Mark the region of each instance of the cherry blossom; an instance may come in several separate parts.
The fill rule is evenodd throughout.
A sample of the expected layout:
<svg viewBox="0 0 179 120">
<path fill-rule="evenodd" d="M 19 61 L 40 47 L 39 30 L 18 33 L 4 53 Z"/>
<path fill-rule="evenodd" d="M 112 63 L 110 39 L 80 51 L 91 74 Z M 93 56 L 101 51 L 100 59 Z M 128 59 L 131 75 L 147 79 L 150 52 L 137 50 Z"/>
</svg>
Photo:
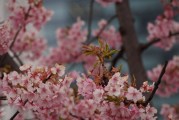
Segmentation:
<svg viewBox="0 0 179 120">
<path fill-rule="evenodd" d="M 170 106 L 172 105 L 167 104 L 163 104 L 161 109 L 160 114 L 163 116 L 164 120 L 175 120 L 179 119 L 179 115 L 178 115 L 176 110 L 175 107 Z"/>
<path fill-rule="evenodd" d="M 87 78 L 84 76 L 82 77 L 77 78 L 78 93 L 82 95 L 84 97 L 88 99 L 92 98 L 94 90 L 96 89 L 96 86 L 92 79 L 88 78 Z"/>
<path fill-rule="evenodd" d="M 51 48 L 48 57 L 42 58 L 45 63 L 51 65 L 55 63 L 59 63 L 61 64 L 68 63 L 73 61 L 74 62 L 81 62 L 81 59 L 78 58 L 80 57 L 83 43 L 84 42 L 86 41 L 87 32 L 86 29 L 83 29 L 84 23 L 85 22 L 77 18 L 77 22 L 73 24 L 70 28 L 61 28 L 57 29 L 56 36 L 57 34 L 57 42 L 58 46 L 54 48 Z M 72 48 L 74 49 L 71 49 Z"/>
<path fill-rule="evenodd" d="M 129 86 L 128 91 L 126 96 L 128 100 L 133 100 L 136 104 L 137 101 L 143 99 L 141 92 L 140 92 L 136 89 L 132 87 L 130 87 Z"/>
<path fill-rule="evenodd" d="M 21 72 L 14 71 L 3 74 L 2 80 L 0 80 L 0 90 L 7 98 L 8 104 L 16 108 L 19 112 L 15 119 L 20 120 L 26 119 L 25 113 L 31 111 L 33 119 L 54 120 L 62 119 L 77 120 L 81 119 L 108 120 L 157 120 L 156 116 L 157 110 L 149 104 L 145 107 L 145 99 L 144 92 L 152 92 L 154 88 L 154 83 L 151 85 L 146 81 L 138 90 L 129 80 L 128 75 L 124 75 L 118 71 L 109 72 L 106 68 L 104 69 L 105 64 L 102 66 L 92 67 L 98 59 L 96 56 L 88 56 L 82 55 L 83 44 L 87 41 L 87 32 L 84 21 L 78 18 L 76 22 L 69 27 L 63 28 L 58 28 L 56 32 L 57 42 L 57 46 L 49 50 L 49 56 L 41 57 L 41 56 L 46 47 L 46 40 L 39 34 L 40 30 L 50 19 L 53 13 L 52 11 L 45 8 L 42 4 L 42 0 L 30 0 L 22 2 L 18 0 L 9 0 L 8 8 L 10 12 L 10 15 L 7 22 L 3 23 L 0 27 L 0 55 L 4 54 L 8 51 L 12 38 L 16 38 L 12 47 L 12 50 L 16 52 L 18 56 L 27 58 L 31 60 L 35 60 L 40 57 L 46 66 L 40 66 L 24 65 L 19 68 Z M 159 42 L 155 45 L 169 51 L 179 36 L 176 36 L 179 29 L 179 23 L 173 20 L 177 12 L 172 8 L 179 7 L 177 0 L 173 0 L 170 4 L 164 4 L 164 10 L 163 14 L 158 16 L 154 23 L 149 23 L 147 28 L 149 32 L 148 41 L 158 40 Z M 179 77 L 178 67 L 179 69 L 179 57 L 175 56 L 169 63 L 169 68 L 167 69 L 157 93 L 162 96 L 168 96 L 178 92 L 179 83 L 177 80 Z M 106 26 L 108 24 L 106 20 L 99 21 L 97 29 L 92 30 L 93 37 L 99 37 L 109 44 L 112 49 L 120 49 L 122 45 L 122 38 L 120 32 L 117 31 L 113 25 Z M 62 64 L 67 64 L 72 62 L 82 63 L 89 74 L 85 74 L 74 71 L 69 73 L 65 73 L 65 68 Z M 179 119 L 174 108 L 165 104 L 160 113 L 167 119 Z M 147 73 L 152 81 L 156 82 L 162 69 L 162 65 L 160 65 Z M 113 3 L 121 3 L 123 0 L 95 0 L 104 7 Z M 96 79 L 106 80 L 103 76 L 107 72 L 107 84 L 103 85 L 96 83 Z M 0 111 L 0 116 L 2 115 L 2 111 Z M 101 31 L 105 26 L 105 28 L 101 33 Z"/>
<path fill-rule="evenodd" d="M 11 22 L 13 26 L 13 28 L 17 28 L 17 29 L 21 26 L 25 26 L 30 23 L 31 24 L 37 29 L 39 30 L 42 26 L 46 24 L 47 21 L 49 21 L 53 13 L 51 10 L 47 10 L 46 8 L 41 5 L 37 5 L 42 1 L 40 0 L 38 2 L 36 1 L 22 1 L 24 2 L 17 0 L 9 0 L 8 7 L 11 14 L 10 13 L 9 19 Z M 31 17 L 28 17 L 29 16 Z"/>
<path fill-rule="evenodd" d="M 154 83 L 151 85 L 148 84 L 148 81 L 147 81 L 145 82 L 144 82 L 140 89 L 141 92 L 152 92 L 152 91 L 154 87 Z"/>
<path fill-rule="evenodd" d="M 103 40 L 107 42 L 110 46 L 111 48 L 115 49 L 119 49 L 121 47 L 122 43 L 122 39 L 120 33 L 116 30 L 114 26 L 110 25 L 110 26 L 106 28 L 108 29 L 103 30 L 103 32 L 97 37 L 99 37 Z M 93 30 L 93 35 L 96 36 L 97 36 L 103 27 L 107 25 L 107 21 L 103 19 L 98 22 L 98 27 L 100 28 Z"/>
<path fill-rule="evenodd" d="M 52 11 L 48 10 L 44 7 L 41 5 L 40 5 L 42 1 L 41 0 L 37 1 L 31 1 L 33 0 L 25 1 L 13 0 L 9 0 L 8 3 L 8 9 L 10 14 L 8 17 L 8 21 L 10 25 L 9 24 L 10 34 L 7 30 L 6 35 L 8 39 L 8 37 L 9 35 L 11 39 L 14 42 L 11 47 L 12 50 L 15 51 L 18 56 L 24 56 L 20 58 L 24 58 L 24 57 L 32 60 L 36 59 L 41 56 L 46 46 L 46 42 L 45 38 L 41 37 L 39 34 L 41 27 L 45 25 L 47 21 L 49 21 L 53 13 Z M 6 49 L 8 49 L 9 43 L 7 38 L 6 42 L 7 43 L 2 43 L 5 50 L 5 44 L 7 47 Z"/>
<path fill-rule="evenodd" d="M 40 66 L 36 67 L 29 65 L 24 65 L 20 67 L 21 73 L 13 72 L 8 74 L 4 74 L 4 77 L 1 83 L 1 89 L 3 93 L 7 98 L 9 104 L 19 110 L 21 114 L 18 115 L 16 119 L 25 119 L 25 112 L 31 111 L 34 117 L 35 118 L 47 120 L 55 120 L 60 118 L 65 119 L 105 119 L 103 120 L 112 119 L 127 119 L 136 120 L 140 118 L 144 120 L 148 118 L 155 120 L 156 109 L 149 106 L 145 107 L 142 103 L 139 105 L 135 103 L 141 101 L 145 101 L 144 97 L 140 91 L 133 87 L 128 83 L 128 76 L 123 76 L 118 72 L 113 75 L 109 81 L 108 85 L 104 87 L 95 83 L 93 79 L 88 77 L 83 74 L 73 73 L 68 74 L 70 75 L 64 73 L 65 67 L 57 64 L 53 67 L 48 67 Z M 75 93 L 75 89 L 71 87 L 72 83 L 73 85 L 75 80 L 78 89 Z M 114 86 L 118 92 L 110 92 Z M 126 104 L 125 100 L 131 101 L 127 104 Z M 132 94 L 136 92 L 136 95 Z"/>
<path fill-rule="evenodd" d="M 0 24 L 0 55 L 7 53 L 7 52 L 12 41 L 10 34 L 10 27 L 9 22 L 5 22 L 2 24 Z"/>
<path fill-rule="evenodd" d="M 39 58 L 43 53 L 46 47 L 47 42 L 46 39 L 40 36 L 38 31 L 32 29 L 31 31 L 21 32 L 20 32 L 12 49 L 17 53 L 29 59 L 33 59 L 32 60 Z"/>
<path fill-rule="evenodd" d="M 126 83 L 128 78 L 127 76 L 122 77 L 121 78 L 120 73 L 115 73 L 111 79 L 109 80 L 108 84 L 105 88 L 105 91 L 107 91 L 108 95 L 114 96 L 112 95 L 117 96 L 125 95 L 124 94 L 124 89 L 123 91 L 124 87 L 124 83 Z"/>
</svg>

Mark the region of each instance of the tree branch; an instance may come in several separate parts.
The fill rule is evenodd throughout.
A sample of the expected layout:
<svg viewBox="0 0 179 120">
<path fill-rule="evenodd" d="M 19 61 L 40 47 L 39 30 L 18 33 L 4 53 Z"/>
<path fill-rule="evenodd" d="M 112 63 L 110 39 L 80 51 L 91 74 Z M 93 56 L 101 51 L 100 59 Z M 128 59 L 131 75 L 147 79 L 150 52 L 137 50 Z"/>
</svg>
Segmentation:
<svg viewBox="0 0 179 120">
<path fill-rule="evenodd" d="M 122 45 L 121 49 L 116 56 L 115 56 L 111 62 L 110 71 L 111 71 L 114 66 L 115 68 L 115 66 L 120 58 L 122 58 L 123 55 L 125 51 L 123 46 Z"/>
<path fill-rule="evenodd" d="M 166 61 L 164 66 L 161 72 L 157 81 L 158 82 L 155 82 L 153 91 L 152 92 L 148 99 L 146 101 L 144 105 L 145 106 L 147 106 L 150 101 L 151 101 L 155 94 L 157 90 L 159 85 L 161 82 L 161 80 L 166 70 L 167 64 L 168 66 L 168 61 Z"/>
<path fill-rule="evenodd" d="M 6 96 L 0 96 L 0 100 L 7 100 Z"/>
<path fill-rule="evenodd" d="M 147 49 L 154 44 L 161 41 L 162 40 L 157 38 L 145 44 L 141 44 L 140 47 L 141 45 L 141 52 L 145 51 Z M 170 33 L 168 37 L 172 37 L 178 35 L 179 35 L 179 32 L 174 32 L 176 33 Z"/>
<path fill-rule="evenodd" d="M 12 50 L 12 46 L 13 47 L 18 36 L 23 27 L 21 26 L 20 26 L 16 33 L 10 46 L 11 51 Z M 24 20 L 27 20 L 31 9 L 31 7 L 29 7 L 27 13 L 25 15 Z"/>
</svg>

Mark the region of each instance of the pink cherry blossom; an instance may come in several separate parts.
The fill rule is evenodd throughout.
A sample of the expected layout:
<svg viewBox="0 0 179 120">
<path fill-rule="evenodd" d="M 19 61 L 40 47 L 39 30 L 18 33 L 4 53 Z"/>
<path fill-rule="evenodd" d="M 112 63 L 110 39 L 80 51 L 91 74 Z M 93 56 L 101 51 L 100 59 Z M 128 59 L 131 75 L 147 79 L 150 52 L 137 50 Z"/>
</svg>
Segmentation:
<svg viewBox="0 0 179 120">
<path fill-rule="evenodd" d="M 86 29 L 83 29 L 84 23 L 85 22 L 80 19 L 77 19 L 77 22 L 73 24 L 70 28 L 61 28 L 57 29 L 56 36 L 57 34 L 57 42 L 58 46 L 54 48 L 51 48 L 48 57 L 42 58 L 42 59 L 45 63 L 46 64 L 53 65 L 51 64 L 58 63 L 63 64 L 72 62 L 81 62 L 81 59 L 78 58 L 80 57 L 83 44 L 84 41 L 86 41 L 87 32 Z"/>
<path fill-rule="evenodd" d="M 148 84 L 148 81 L 144 82 L 143 83 L 143 84 L 140 89 L 141 92 L 152 92 L 154 87 L 154 83 L 151 85 Z"/>
<path fill-rule="evenodd" d="M 114 96 L 112 95 L 116 96 L 120 96 L 124 95 L 124 91 L 125 93 L 124 89 L 123 91 L 124 83 L 126 83 L 128 79 L 128 77 L 126 76 L 121 77 L 120 73 L 115 73 L 111 79 L 109 80 L 108 84 L 105 88 L 105 91 L 107 91 L 107 94 L 111 96 Z"/>
<path fill-rule="evenodd" d="M 1 83 L 1 89 L 6 97 L 7 96 L 8 103 L 13 106 L 19 110 L 21 114 L 16 119 L 20 118 L 24 119 L 24 113 L 30 110 L 35 118 L 47 120 L 55 120 L 60 118 L 65 119 L 92 119 L 97 120 L 120 119 L 129 119 L 134 120 L 141 119 L 145 120 L 149 118 L 155 120 L 156 109 L 149 106 L 145 107 L 141 105 L 137 105 L 136 102 L 139 100 L 144 100 L 141 92 L 135 88 L 130 86 L 128 82 L 128 76 L 122 76 L 119 72 L 114 74 L 109 81 L 109 83 L 104 89 L 101 85 L 96 85 L 93 79 L 89 78 L 84 75 L 80 75 L 77 73 L 72 73 L 64 75 L 64 67 L 57 64 L 53 67 L 45 67 L 43 66 L 35 67 L 28 65 L 21 66 L 22 73 L 12 72 L 8 74 L 4 74 L 4 77 Z M 124 99 L 119 100 L 118 106 L 115 102 L 117 100 L 111 101 L 110 99 L 106 99 L 109 97 L 115 99 L 126 98 L 132 102 L 127 105 L 125 104 Z M 74 92 L 75 89 L 71 88 L 71 84 L 75 81 L 78 88 L 77 93 Z M 112 87 L 116 88 L 117 92 L 111 92 L 113 91 Z M 126 86 L 128 88 L 126 91 Z"/>
<path fill-rule="evenodd" d="M 120 34 L 116 29 L 114 26 L 111 25 L 104 30 L 102 32 L 98 37 L 101 38 L 101 39 L 107 41 L 105 42 L 109 44 L 111 48 L 119 49 L 121 47 L 122 43 L 122 38 Z M 100 28 L 93 30 L 93 35 L 96 36 L 97 36 L 103 27 L 107 25 L 107 21 L 103 19 L 99 21 L 98 26 Z"/>
<path fill-rule="evenodd" d="M 102 89 L 95 89 L 93 93 L 93 100 L 98 103 L 101 101 L 103 101 L 101 100 L 105 98 L 103 98 L 104 90 Z"/>
<path fill-rule="evenodd" d="M 18 0 L 9 0 L 8 6 L 10 13 L 9 20 L 10 20 L 12 24 L 14 29 L 17 28 L 17 29 L 21 26 L 25 26 L 30 23 L 31 24 L 37 29 L 39 30 L 42 26 L 46 24 L 47 21 L 49 21 L 53 13 L 51 10 L 47 10 L 46 8 L 41 5 L 36 5 L 37 2 L 24 1 L 22 2 Z M 29 8 L 31 8 L 29 12 L 29 15 L 28 15 L 24 13 L 28 13 Z M 40 0 L 39 2 L 41 2 Z M 29 16 L 31 17 L 27 17 Z"/>
<path fill-rule="evenodd" d="M 32 31 L 20 32 L 20 33 L 16 40 L 16 41 L 13 47 L 13 50 L 17 52 L 15 53 L 19 53 L 22 56 L 32 60 L 39 58 L 43 53 L 46 47 L 47 42 L 46 39 L 40 36 L 38 31 L 36 30 L 30 30 Z"/>
<path fill-rule="evenodd" d="M 0 24 L 0 55 L 7 53 L 7 52 L 9 48 L 10 44 L 12 41 L 10 33 L 10 26 L 9 22 L 5 22 L 2 24 Z"/>
<path fill-rule="evenodd" d="M 155 117 L 155 113 L 156 115 L 157 111 L 154 107 L 152 107 L 149 105 L 146 106 L 148 107 L 144 108 L 146 109 L 140 108 L 139 112 L 141 113 L 139 113 L 141 117 L 141 120 L 156 120 L 157 118 L 158 117 Z"/>
<path fill-rule="evenodd" d="M 163 116 L 164 120 L 175 120 L 179 119 L 179 116 L 176 111 L 175 107 L 172 106 L 167 104 L 163 104 L 161 109 L 160 114 Z"/>
<path fill-rule="evenodd" d="M 65 67 L 61 65 L 57 64 L 54 65 L 56 66 L 51 68 L 51 72 L 54 74 L 58 74 L 60 76 L 64 75 L 65 71 Z"/>
<path fill-rule="evenodd" d="M 143 98 L 142 93 L 138 91 L 138 90 L 133 87 L 129 87 L 127 92 L 126 97 L 128 100 L 133 100 L 135 103 L 139 100 L 143 100 Z"/>
<path fill-rule="evenodd" d="M 96 86 L 92 79 L 88 78 L 87 78 L 85 76 L 77 78 L 78 93 L 80 94 L 85 98 L 89 99 L 93 97 L 93 92 L 95 91 L 96 87 Z"/>
</svg>

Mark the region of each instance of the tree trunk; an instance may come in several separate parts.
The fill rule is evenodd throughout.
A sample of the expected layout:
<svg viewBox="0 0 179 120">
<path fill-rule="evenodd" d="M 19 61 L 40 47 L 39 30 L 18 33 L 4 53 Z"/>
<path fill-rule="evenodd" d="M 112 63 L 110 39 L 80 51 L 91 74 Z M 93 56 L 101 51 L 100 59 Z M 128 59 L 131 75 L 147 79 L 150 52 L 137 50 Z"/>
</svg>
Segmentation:
<svg viewBox="0 0 179 120">
<path fill-rule="evenodd" d="M 120 26 L 120 31 L 122 36 L 123 44 L 127 58 L 128 65 L 130 74 L 136 78 L 137 89 L 138 88 L 142 85 L 143 82 L 147 80 L 146 72 L 144 67 L 142 61 L 141 53 L 139 44 L 135 29 L 134 24 L 134 20 L 132 16 L 132 14 L 130 8 L 129 1 L 127 0 L 123 0 L 123 2 L 121 3 L 116 3 L 116 11 L 118 18 L 118 19 Z"/>
</svg>

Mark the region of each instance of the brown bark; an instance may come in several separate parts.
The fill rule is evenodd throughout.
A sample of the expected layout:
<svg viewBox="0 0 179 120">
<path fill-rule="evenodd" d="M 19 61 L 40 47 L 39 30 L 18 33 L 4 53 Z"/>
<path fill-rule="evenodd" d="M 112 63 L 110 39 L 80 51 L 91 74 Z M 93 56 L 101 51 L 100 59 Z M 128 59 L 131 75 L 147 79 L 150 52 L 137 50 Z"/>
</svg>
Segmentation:
<svg viewBox="0 0 179 120">
<path fill-rule="evenodd" d="M 132 16 L 132 14 L 130 8 L 129 1 L 127 0 L 123 0 L 123 2 L 121 3 L 116 3 L 116 12 L 118 16 L 118 20 L 120 24 L 120 31 L 122 36 L 123 44 L 124 48 L 126 53 L 129 70 L 131 75 L 134 75 L 137 81 L 137 87 L 141 86 L 144 80 L 145 82 L 147 79 L 145 68 L 144 68 L 141 55 L 140 47 L 136 33 L 134 25 L 134 20 Z"/>
</svg>

